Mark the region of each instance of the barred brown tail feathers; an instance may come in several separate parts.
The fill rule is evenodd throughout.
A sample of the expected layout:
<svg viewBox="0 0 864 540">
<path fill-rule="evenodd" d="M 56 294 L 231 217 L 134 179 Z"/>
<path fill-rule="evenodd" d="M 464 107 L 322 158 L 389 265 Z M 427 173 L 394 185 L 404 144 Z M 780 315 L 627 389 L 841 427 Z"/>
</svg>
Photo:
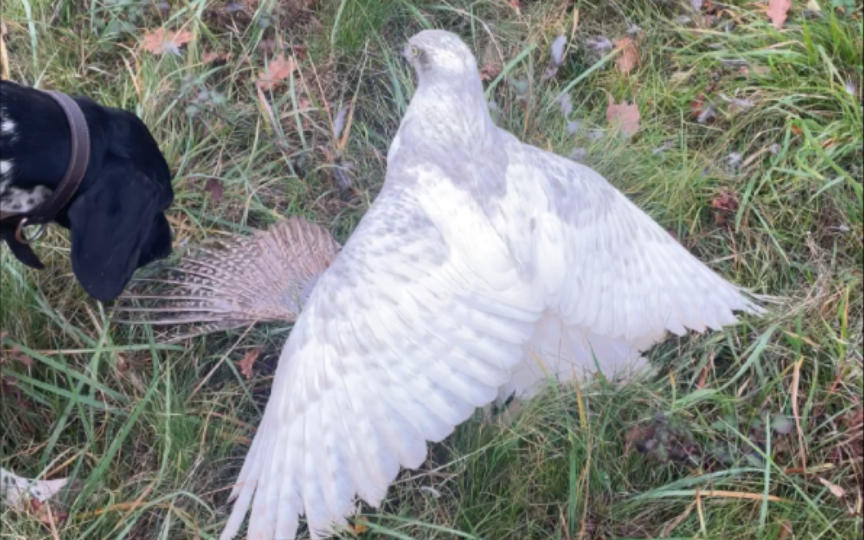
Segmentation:
<svg viewBox="0 0 864 540">
<path fill-rule="evenodd" d="M 167 330 L 157 337 L 162 341 L 173 342 L 208 333 L 248 327 L 259 322 L 277 321 L 294 322 L 319 277 L 335 259 L 340 247 L 325 228 L 294 215 L 265 231 L 257 231 L 251 235 L 239 235 L 217 240 L 192 248 L 176 265 L 159 267 L 151 274 L 134 279 L 114 309 L 118 323 L 149 323 Z"/>
</svg>

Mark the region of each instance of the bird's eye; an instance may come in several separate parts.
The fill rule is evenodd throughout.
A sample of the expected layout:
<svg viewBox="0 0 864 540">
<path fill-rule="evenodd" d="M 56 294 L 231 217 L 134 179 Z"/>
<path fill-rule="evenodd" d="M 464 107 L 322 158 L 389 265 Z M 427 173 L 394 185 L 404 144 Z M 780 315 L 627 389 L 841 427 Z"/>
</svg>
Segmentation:
<svg viewBox="0 0 864 540">
<path fill-rule="evenodd" d="M 414 57 L 420 56 L 419 55 L 419 49 L 415 46 L 411 46 L 410 51 L 411 55 Z"/>
</svg>

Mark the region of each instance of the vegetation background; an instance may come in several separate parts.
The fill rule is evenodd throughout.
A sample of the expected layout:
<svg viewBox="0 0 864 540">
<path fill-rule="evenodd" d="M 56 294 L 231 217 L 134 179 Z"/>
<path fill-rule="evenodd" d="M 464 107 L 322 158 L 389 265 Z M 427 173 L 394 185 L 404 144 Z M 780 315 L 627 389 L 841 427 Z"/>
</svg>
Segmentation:
<svg viewBox="0 0 864 540">
<path fill-rule="evenodd" d="M 555 388 L 507 415 L 479 415 L 432 449 L 423 469 L 403 472 L 380 511 L 364 510 L 344 538 L 595 539 L 652 538 L 860 538 L 862 533 L 862 91 L 862 5 L 860 0 L 809 0 L 781 1 L 643 0 L 202 0 L 169 2 L 120 0 L 3 0 L 2 16 L 12 80 L 81 95 L 140 114 L 156 137 L 176 177 L 170 218 L 179 247 L 222 235 L 262 228 L 294 213 L 325 225 L 343 242 L 382 186 L 388 145 L 413 92 L 413 75 L 397 54 L 407 37 L 428 26 L 455 31 L 475 50 L 497 123 L 525 141 L 581 161 L 597 169 L 704 261 L 734 282 L 785 299 L 769 316 L 705 336 L 671 340 L 650 352 L 658 377 L 618 388 L 600 380 Z M 45 511 L 2 510 L 2 538 L 212 539 L 227 518 L 226 500 L 266 401 L 277 357 L 290 327 L 275 324 L 199 338 L 177 346 L 162 345 L 151 327 L 113 325 L 105 307 L 87 298 L 70 274 L 67 233 L 55 227 L 37 248 L 49 268 L 39 273 L 24 268 L 4 250 L 2 260 L 2 466 L 24 476 L 75 477 L 79 492 L 47 520 Z M 623 119 L 636 134 L 623 138 L 607 117 L 610 101 L 631 105 Z M 253 362 L 249 378 L 236 365 L 243 359 Z"/>
</svg>

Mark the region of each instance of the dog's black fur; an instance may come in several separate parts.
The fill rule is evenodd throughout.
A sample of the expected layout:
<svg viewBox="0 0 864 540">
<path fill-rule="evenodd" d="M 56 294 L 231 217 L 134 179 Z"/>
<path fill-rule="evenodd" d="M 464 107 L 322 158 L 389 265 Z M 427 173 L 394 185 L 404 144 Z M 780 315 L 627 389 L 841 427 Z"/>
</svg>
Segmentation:
<svg viewBox="0 0 864 540">
<path fill-rule="evenodd" d="M 99 105 L 89 98 L 73 96 L 86 118 L 91 138 L 91 153 L 87 171 L 76 193 L 55 218 L 56 222 L 71 231 L 71 259 L 75 277 L 90 296 L 104 302 L 112 301 L 122 292 L 136 269 L 171 254 L 171 231 L 164 212 L 174 199 L 169 168 L 157 144 L 143 122 L 131 112 Z M 39 202 L 39 196 L 58 187 L 65 174 L 71 154 L 70 128 L 63 110 L 51 97 L 39 91 L 4 80 L 0 83 L 0 157 L 3 163 L 0 203 L 5 211 L 22 211 Z"/>
</svg>

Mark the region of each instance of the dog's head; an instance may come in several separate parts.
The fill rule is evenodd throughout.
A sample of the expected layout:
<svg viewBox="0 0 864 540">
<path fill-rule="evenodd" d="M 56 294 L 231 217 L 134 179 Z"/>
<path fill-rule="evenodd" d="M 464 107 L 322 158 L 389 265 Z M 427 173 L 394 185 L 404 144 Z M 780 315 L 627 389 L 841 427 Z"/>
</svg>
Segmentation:
<svg viewBox="0 0 864 540">
<path fill-rule="evenodd" d="M 136 269 L 171 254 L 171 232 L 164 212 L 173 200 L 170 170 L 150 132 L 138 117 L 127 111 L 102 106 L 85 97 L 74 97 L 87 121 L 91 142 L 91 151 L 88 169 L 77 191 L 56 217 L 55 222 L 71 230 L 71 261 L 76 278 L 90 296 L 104 302 L 111 301 L 121 293 Z M 61 183 L 71 156 L 71 135 L 65 115 L 57 103 L 44 93 L 6 81 L 0 81 L 0 148 L 2 160 L 0 202 L 4 211 L 25 212 L 39 205 Z"/>
</svg>

